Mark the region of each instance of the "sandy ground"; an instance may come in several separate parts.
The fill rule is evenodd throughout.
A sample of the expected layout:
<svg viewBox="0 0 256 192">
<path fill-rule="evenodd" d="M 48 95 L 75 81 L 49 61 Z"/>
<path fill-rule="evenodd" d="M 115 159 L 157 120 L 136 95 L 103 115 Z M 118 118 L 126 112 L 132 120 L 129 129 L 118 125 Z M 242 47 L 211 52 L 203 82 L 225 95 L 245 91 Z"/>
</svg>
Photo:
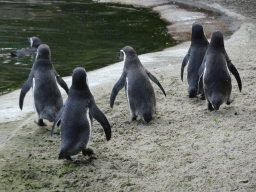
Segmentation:
<svg viewBox="0 0 256 192">
<path fill-rule="evenodd" d="M 230 106 L 223 104 L 218 112 L 208 112 L 206 102 L 196 98 L 189 100 L 187 90 L 187 81 L 180 81 L 180 69 L 182 60 L 191 42 L 186 42 L 160 52 L 147 54 L 140 56 L 143 64 L 159 79 L 167 94 L 166 99 L 157 86 L 153 84 L 157 100 L 157 112 L 152 121 L 147 124 L 141 119 L 131 122 L 124 92 L 122 89 L 118 95 L 113 110 L 109 105 L 109 97 L 116 80 L 114 76 L 110 82 L 102 83 L 91 88 L 98 106 L 104 113 L 110 122 L 112 129 L 112 139 L 107 142 L 102 128 L 97 121 L 93 122 L 92 138 L 89 145 L 95 154 L 91 157 L 85 157 L 81 154 L 77 155 L 79 161 L 73 162 L 57 159 L 60 142 L 60 128 L 56 129 L 54 135 L 50 137 L 51 123 L 43 128 L 39 127 L 33 122 L 36 118 L 35 113 L 25 112 L 26 116 L 16 120 L 0 124 L 1 138 L 8 138 L 0 147 L 0 191 L 256 191 L 256 176 L 255 172 L 256 152 L 255 92 L 256 60 L 255 56 L 256 42 L 255 23 L 251 23 L 244 17 L 238 16 L 243 23 L 240 27 L 225 43 L 226 51 L 239 72 L 243 85 L 243 91 L 239 92 L 237 82 L 232 75 L 232 96 L 235 100 Z M 8 95 L 0 98 L 2 102 L 8 99 Z"/>
</svg>

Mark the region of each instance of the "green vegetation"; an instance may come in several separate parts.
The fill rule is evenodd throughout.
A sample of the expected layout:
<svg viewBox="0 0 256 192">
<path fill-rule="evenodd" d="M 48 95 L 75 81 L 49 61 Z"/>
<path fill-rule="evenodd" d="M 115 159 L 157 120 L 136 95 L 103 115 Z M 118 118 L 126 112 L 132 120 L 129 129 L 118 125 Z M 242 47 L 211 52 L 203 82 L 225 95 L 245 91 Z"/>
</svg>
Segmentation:
<svg viewBox="0 0 256 192">
<path fill-rule="evenodd" d="M 136 184 L 132 184 L 130 181 L 130 179 L 128 175 L 127 182 L 125 182 L 121 185 L 123 186 L 121 187 L 134 185 Z"/>
</svg>

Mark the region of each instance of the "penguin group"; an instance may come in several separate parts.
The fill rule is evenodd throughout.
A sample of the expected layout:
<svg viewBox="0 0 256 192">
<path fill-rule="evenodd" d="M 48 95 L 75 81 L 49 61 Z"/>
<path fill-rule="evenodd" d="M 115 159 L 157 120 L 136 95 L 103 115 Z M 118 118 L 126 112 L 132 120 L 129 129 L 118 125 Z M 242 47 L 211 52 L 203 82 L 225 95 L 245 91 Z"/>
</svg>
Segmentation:
<svg viewBox="0 0 256 192">
<path fill-rule="evenodd" d="M 195 22 L 192 26 L 191 40 L 191 44 L 187 54 L 183 60 L 181 68 L 181 80 L 183 80 L 183 74 L 185 66 L 188 65 L 187 70 L 187 80 L 189 85 L 188 90 L 189 98 L 195 97 L 200 94 L 202 95 L 201 99 L 206 99 L 207 105 L 209 111 L 219 110 L 219 108 L 224 102 L 228 105 L 233 102 L 230 98 L 232 88 L 231 79 L 231 73 L 234 75 L 237 81 L 240 93 L 242 89 L 242 85 L 241 81 L 240 76 L 235 66 L 231 62 L 225 49 L 223 33 L 220 31 L 216 30 L 212 33 L 210 43 L 209 43 L 204 34 L 203 28 L 200 23 Z"/>
<path fill-rule="evenodd" d="M 99 122 L 104 130 L 107 141 L 111 139 L 111 127 L 108 120 L 104 114 L 97 106 L 89 86 L 86 71 L 83 67 L 78 67 L 73 70 L 72 77 L 72 84 L 70 89 L 54 68 L 51 59 L 51 52 L 49 46 L 43 43 L 37 38 L 30 38 L 31 47 L 36 47 L 36 57 L 30 73 L 20 92 L 19 104 L 21 111 L 23 108 L 23 103 L 26 93 L 32 88 L 34 107 L 38 120 L 34 121 L 40 126 L 45 126 L 44 118 L 53 123 L 51 135 L 53 133 L 56 126 L 61 126 L 61 144 L 59 152 L 59 159 L 75 160 L 71 156 L 75 155 L 82 151 L 83 155 L 92 155 L 94 151 L 87 146 L 92 132 L 92 124 L 93 118 Z M 238 83 L 240 91 L 242 90 L 242 85 L 239 73 L 229 58 L 225 49 L 223 35 L 219 30 L 212 33 L 210 44 L 205 36 L 203 28 L 200 23 L 195 22 L 192 26 L 191 41 L 190 47 L 181 65 L 181 80 L 183 80 L 184 69 L 187 65 L 188 94 L 190 98 L 196 97 L 201 93 L 202 99 L 206 99 L 209 111 L 217 110 L 225 102 L 229 105 L 232 101 L 230 98 L 232 88 L 230 72 L 234 75 Z M 116 97 L 120 90 L 125 87 L 126 98 L 132 122 L 141 116 L 147 123 L 151 121 L 156 111 L 156 102 L 155 93 L 150 80 L 157 84 L 166 98 L 165 90 L 155 76 L 148 71 L 141 63 L 135 50 L 131 46 L 126 46 L 120 50 L 119 59 L 124 59 L 124 67 L 120 78 L 113 87 L 110 97 L 110 107 L 113 108 Z M 66 91 L 68 98 L 64 104 L 58 87 L 58 83 Z"/>
<path fill-rule="evenodd" d="M 103 128 L 106 136 L 107 141 L 111 139 L 111 128 L 107 118 L 104 114 L 97 106 L 94 97 L 89 88 L 87 75 L 85 69 L 81 67 L 75 68 L 72 75 L 72 84 L 70 89 L 54 68 L 51 59 L 51 54 L 50 47 L 42 43 L 39 38 L 34 37 L 30 38 L 31 48 L 36 48 L 36 57 L 28 78 L 22 87 L 19 100 L 19 106 L 22 111 L 23 103 L 27 92 L 32 88 L 32 93 L 35 113 L 36 113 L 38 120 L 34 122 L 40 126 L 46 126 L 44 119 L 53 122 L 52 131 L 52 135 L 56 126 L 61 126 L 61 144 L 59 152 L 59 159 L 75 160 L 71 156 L 75 155 L 82 151 L 83 155 L 92 155 L 93 151 L 88 146 L 91 135 L 93 117 L 99 122 Z M 154 90 L 149 80 L 150 79 L 157 84 L 166 96 L 164 89 L 159 82 L 141 63 L 134 49 L 129 46 L 125 46 L 120 52 L 119 58 L 125 61 L 123 73 L 120 79 L 113 88 L 110 98 L 110 105 L 113 109 L 115 99 L 119 91 L 125 86 L 128 106 L 130 110 L 132 120 L 136 120 L 137 116 L 142 116 L 147 123 L 151 120 L 156 112 L 156 103 Z M 58 84 L 65 90 L 68 96 L 66 102 L 64 103 L 59 89 Z M 21 57 L 28 48 L 15 51 L 16 55 Z M 35 42 L 40 44 L 36 47 L 34 46 Z"/>
</svg>

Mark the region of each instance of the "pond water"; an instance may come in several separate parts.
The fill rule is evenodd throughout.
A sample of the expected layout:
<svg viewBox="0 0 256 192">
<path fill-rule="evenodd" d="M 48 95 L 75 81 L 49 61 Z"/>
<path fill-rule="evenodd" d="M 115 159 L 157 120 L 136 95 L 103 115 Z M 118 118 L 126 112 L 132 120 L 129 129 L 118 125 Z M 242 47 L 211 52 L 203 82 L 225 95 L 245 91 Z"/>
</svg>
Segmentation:
<svg viewBox="0 0 256 192">
<path fill-rule="evenodd" d="M 11 58 L 10 51 L 31 46 L 27 38 L 34 36 L 39 37 L 43 43 L 48 44 L 51 49 L 52 61 L 55 68 L 61 76 L 71 76 L 74 68 L 80 66 L 89 71 L 109 65 L 118 61 L 118 56 L 120 49 L 127 45 L 131 46 L 140 54 L 162 50 L 175 44 L 175 43 L 167 33 L 166 27 L 167 23 L 160 19 L 157 13 L 154 13 L 148 9 L 138 8 L 116 4 L 102 3 L 97 3 L 89 1 L 76 2 L 72 1 L 62 2 L 50 2 L 52 1 L 32 3 L 33 1 L 25 1 L 21 3 L 7 3 L 0 3 L 0 95 L 21 87 L 26 80 L 29 74 L 35 58 L 35 56 L 28 57 L 20 59 Z"/>
</svg>

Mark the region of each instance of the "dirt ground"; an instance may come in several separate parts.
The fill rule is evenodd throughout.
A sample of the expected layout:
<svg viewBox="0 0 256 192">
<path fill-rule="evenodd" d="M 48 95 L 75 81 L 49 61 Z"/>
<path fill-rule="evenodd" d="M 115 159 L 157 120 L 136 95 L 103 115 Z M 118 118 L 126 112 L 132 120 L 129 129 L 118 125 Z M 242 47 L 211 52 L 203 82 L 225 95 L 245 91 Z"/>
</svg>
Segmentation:
<svg viewBox="0 0 256 192">
<path fill-rule="evenodd" d="M 161 67 L 151 70 L 152 74 L 156 76 L 167 93 L 167 98 L 163 95 L 160 89 L 154 84 L 154 88 L 157 101 L 157 112 L 152 121 L 147 124 L 141 119 L 131 122 L 124 89 L 119 92 L 113 110 L 109 105 L 109 97 L 115 82 L 100 85 L 92 88 L 96 103 L 109 120 L 112 130 L 112 139 L 107 142 L 102 128 L 98 122 L 94 120 L 92 134 L 89 147 L 94 150 L 94 156 L 86 157 L 81 154 L 77 155 L 78 160 L 74 162 L 63 160 L 58 160 L 58 152 L 60 145 L 60 128 L 56 128 L 52 138 L 50 134 L 52 124 L 48 122 L 46 127 L 39 127 L 33 122 L 36 118 L 35 114 L 30 114 L 23 120 L 0 124 L 0 130 L 18 128 L 6 143 L 0 147 L 0 191 L 256 191 L 256 137 L 255 106 L 256 100 L 255 93 L 256 60 L 255 56 L 256 48 L 256 28 L 254 23 L 249 23 L 246 19 L 239 29 L 224 43 L 227 53 L 240 74 L 243 86 L 242 92 L 239 92 L 238 85 L 233 75 L 232 78 L 232 98 L 236 100 L 230 105 L 223 104 L 217 112 L 209 112 L 205 101 L 198 98 L 189 99 L 187 91 L 188 86 L 186 80 L 182 82 L 180 78 L 180 70 L 183 56 L 173 57 L 173 61 L 165 60 L 171 51 L 182 49 L 186 51 L 189 47 L 190 41 L 154 54 L 164 56 L 159 62 L 173 63 L 167 67 Z"/>
</svg>

